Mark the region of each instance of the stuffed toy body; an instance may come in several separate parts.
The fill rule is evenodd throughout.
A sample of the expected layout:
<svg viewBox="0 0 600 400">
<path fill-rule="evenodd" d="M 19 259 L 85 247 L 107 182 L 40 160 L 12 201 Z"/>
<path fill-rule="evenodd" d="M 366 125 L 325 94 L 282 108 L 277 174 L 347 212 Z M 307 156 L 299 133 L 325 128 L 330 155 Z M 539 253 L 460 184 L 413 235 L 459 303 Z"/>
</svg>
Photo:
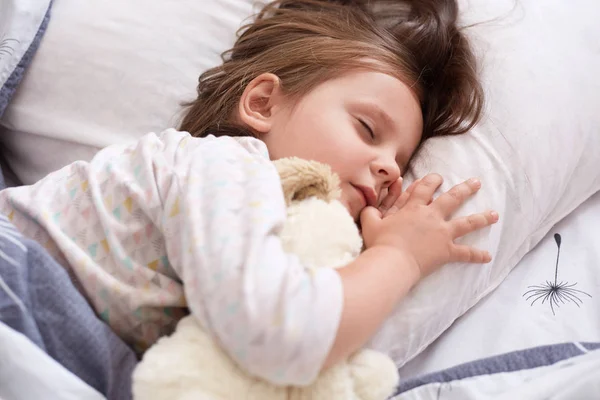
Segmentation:
<svg viewBox="0 0 600 400">
<path fill-rule="evenodd" d="M 304 387 L 287 387 L 277 386 L 249 375 L 239 368 L 191 315 L 182 319 L 171 336 L 162 338 L 148 350 L 134 372 L 133 379 L 133 395 L 136 400 L 385 400 L 392 394 L 399 380 L 396 366 L 390 358 L 381 353 L 366 349 L 358 351 L 348 359 L 322 372 L 311 385 Z M 298 256 L 306 268 L 336 268 L 346 265 L 358 256 L 362 248 L 362 239 L 353 219 L 339 200 L 339 185 L 337 177 L 324 165 L 294 158 L 277 160 L 275 164 L 280 175 L 287 206 L 287 219 L 280 235 L 285 250 Z"/>
</svg>

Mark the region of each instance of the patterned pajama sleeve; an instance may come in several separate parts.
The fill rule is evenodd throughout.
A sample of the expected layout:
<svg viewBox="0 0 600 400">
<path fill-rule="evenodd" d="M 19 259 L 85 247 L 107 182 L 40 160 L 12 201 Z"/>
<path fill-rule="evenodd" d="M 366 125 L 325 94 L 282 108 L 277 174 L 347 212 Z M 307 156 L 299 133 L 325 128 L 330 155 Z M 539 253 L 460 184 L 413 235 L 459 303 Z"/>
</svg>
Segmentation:
<svg viewBox="0 0 600 400">
<path fill-rule="evenodd" d="M 300 264 L 297 258 L 283 251 L 278 235 L 286 216 L 285 205 L 277 172 L 269 160 L 265 144 L 253 138 L 193 138 L 188 133 L 168 130 L 159 135 L 149 134 L 134 144 L 111 146 L 99 152 L 90 163 L 77 162 L 49 175 L 33 186 L 8 189 L 0 192 L 0 208 L 23 233 L 43 244 L 65 267 L 101 317 L 123 338 L 142 349 L 172 330 L 186 307 L 239 365 L 250 373 L 278 384 L 306 385 L 316 377 L 334 341 L 341 315 L 343 299 L 341 282 L 335 270 L 327 269 L 311 272 Z"/>
</svg>

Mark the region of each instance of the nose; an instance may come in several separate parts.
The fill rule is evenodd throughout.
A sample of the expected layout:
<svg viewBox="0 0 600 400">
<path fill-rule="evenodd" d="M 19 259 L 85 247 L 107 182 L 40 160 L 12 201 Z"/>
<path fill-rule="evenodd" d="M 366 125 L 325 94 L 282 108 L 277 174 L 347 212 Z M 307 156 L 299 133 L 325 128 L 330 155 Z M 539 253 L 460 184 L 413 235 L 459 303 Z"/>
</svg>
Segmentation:
<svg viewBox="0 0 600 400">
<path fill-rule="evenodd" d="M 400 169 L 398 165 L 393 157 L 385 157 L 377 160 L 373 162 L 371 166 L 372 172 L 376 179 L 377 185 L 376 190 L 379 192 L 384 189 L 386 189 L 394 182 L 400 177 L 401 173 Z"/>
</svg>

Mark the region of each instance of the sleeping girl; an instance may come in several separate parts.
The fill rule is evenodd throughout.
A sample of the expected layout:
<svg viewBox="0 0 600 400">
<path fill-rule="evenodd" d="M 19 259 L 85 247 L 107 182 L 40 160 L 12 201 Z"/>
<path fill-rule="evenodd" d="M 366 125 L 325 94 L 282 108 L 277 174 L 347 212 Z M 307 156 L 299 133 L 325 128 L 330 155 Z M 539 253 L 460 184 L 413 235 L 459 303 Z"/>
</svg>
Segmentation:
<svg viewBox="0 0 600 400">
<path fill-rule="evenodd" d="M 489 252 L 455 243 L 456 239 L 497 222 L 498 216 L 493 210 L 455 219 L 451 216 L 482 184 L 473 178 L 434 198 L 443 180 L 438 174 L 427 175 L 402 192 L 402 176 L 419 146 L 430 137 L 465 133 L 476 123 L 482 111 L 482 94 L 470 45 L 458 26 L 456 0 L 424 0 L 370 1 L 280 0 L 266 4 L 254 21 L 242 29 L 234 47 L 224 55 L 222 64 L 200 75 L 197 99 L 188 105 L 180 129 L 147 134 L 135 143 L 105 147 L 89 162 L 75 162 L 31 185 L 0 191 L 0 209 L 21 232 L 44 245 L 68 271 L 97 313 L 117 333 L 140 352 L 171 331 L 181 317 L 190 312 L 242 368 L 273 383 L 301 385 L 310 383 L 320 371 L 363 347 L 393 309 L 420 280 L 448 262 L 488 263 Z M 287 215 L 279 177 L 271 161 L 290 155 L 329 164 L 341 180 L 341 201 L 360 225 L 366 250 L 346 267 L 310 273 L 297 259 L 283 250 L 278 235 Z"/>
</svg>

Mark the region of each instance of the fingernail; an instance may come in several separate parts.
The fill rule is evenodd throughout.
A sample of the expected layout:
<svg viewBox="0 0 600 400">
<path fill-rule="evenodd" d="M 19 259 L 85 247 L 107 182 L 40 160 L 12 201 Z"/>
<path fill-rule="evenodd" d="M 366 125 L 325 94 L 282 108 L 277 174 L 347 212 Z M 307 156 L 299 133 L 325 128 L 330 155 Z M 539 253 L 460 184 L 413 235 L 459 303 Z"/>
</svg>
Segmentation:
<svg viewBox="0 0 600 400">
<path fill-rule="evenodd" d="M 481 181 L 477 178 L 470 178 L 468 182 L 472 185 L 477 187 L 481 186 Z"/>
<path fill-rule="evenodd" d="M 500 218 L 500 215 L 495 211 L 491 211 L 490 214 L 491 215 L 493 220 L 495 221 L 493 222 L 497 222 Z"/>
<path fill-rule="evenodd" d="M 436 174 L 428 174 L 424 179 L 424 181 L 431 183 L 432 183 L 440 179 L 440 175 Z"/>
</svg>

